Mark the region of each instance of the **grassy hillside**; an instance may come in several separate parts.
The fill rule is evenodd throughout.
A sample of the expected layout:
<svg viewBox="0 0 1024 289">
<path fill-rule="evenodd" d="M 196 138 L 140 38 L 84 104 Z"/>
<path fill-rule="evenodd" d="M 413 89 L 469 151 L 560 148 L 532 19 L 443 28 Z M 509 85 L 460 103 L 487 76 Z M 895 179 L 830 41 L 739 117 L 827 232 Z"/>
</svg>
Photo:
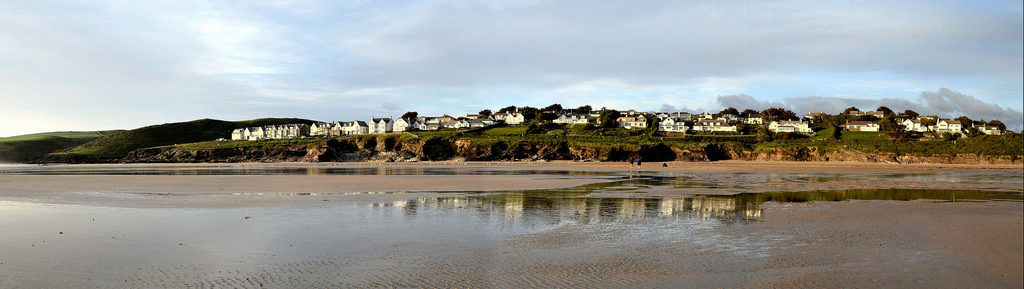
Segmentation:
<svg viewBox="0 0 1024 289">
<path fill-rule="evenodd" d="M 113 130 L 109 131 L 64 132 L 54 132 L 33 134 L 0 138 L 0 162 L 29 162 L 37 160 L 46 155 L 57 151 L 72 148 L 98 138 L 123 132 L 122 130 Z"/>
<path fill-rule="evenodd" d="M 231 131 L 237 128 L 256 126 L 281 124 L 302 123 L 311 124 L 311 120 L 291 118 L 266 118 L 244 121 L 226 121 L 210 119 L 203 119 L 194 121 L 156 125 L 126 131 L 116 134 L 102 137 L 85 143 L 66 151 L 51 154 L 50 158 L 58 159 L 81 158 L 110 158 L 121 157 L 131 151 L 142 148 L 207 141 L 219 138 L 230 138 Z"/>
</svg>

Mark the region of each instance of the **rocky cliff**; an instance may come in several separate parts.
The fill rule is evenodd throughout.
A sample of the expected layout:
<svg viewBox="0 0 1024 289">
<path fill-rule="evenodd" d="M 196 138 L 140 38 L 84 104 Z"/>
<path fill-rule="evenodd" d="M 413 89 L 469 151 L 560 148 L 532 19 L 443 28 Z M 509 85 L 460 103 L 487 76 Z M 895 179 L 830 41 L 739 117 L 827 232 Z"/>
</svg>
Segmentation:
<svg viewBox="0 0 1024 289">
<path fill-rule="evenodd" d="M 427 139 L 402 139 L 382 136 L 357 139 L 330 140 L 314 145 L 259 146 L 211 149 L 189 149 L 178 147 L 164 147 L 135 150 L 117 161 L 143 163 L 249 162 L 330 162 L 363 161 L 385 162 L 457 160 L 478 161 L 513 160 L 521 161 L 538 160 L 570 160 L 625 161 L 639 157 L 649 162 L 670 161 L 708 161 L 725 160 L 776 161 L 828 161 L 861 162 L 988 164 L 1009 164 L 1019 162 L 1016 158 L 1009 156 L 983 156 L 970 154 L 950 155 L 897 155 L 889 153 L 866 153 L 846 150 L 823 153 L 813 147 L 794 149 L 776 149 L 757 151 L 734 150 L 724 146 L 713 144 L 701 148 L 683 149 L 662 144 L 642 146 L 603 148 L 571 146 L 564 142 L 531 142 L 476 144 L 470 140 L 437 138 Z"/>
</svg>

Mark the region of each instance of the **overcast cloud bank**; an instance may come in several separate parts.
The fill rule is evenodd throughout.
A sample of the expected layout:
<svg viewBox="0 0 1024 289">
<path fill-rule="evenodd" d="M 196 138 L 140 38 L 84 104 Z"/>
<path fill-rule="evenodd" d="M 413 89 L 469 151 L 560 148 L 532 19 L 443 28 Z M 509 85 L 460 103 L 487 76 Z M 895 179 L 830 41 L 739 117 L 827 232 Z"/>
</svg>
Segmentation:
<svg viewBox="0 0 1024 289">
<path fill-rule="evenodd" d="M 821 105 L 799 109 L 826 111 L 869 98 L 951 112 L 980 113 L 977 117 L 1009 117 L 1022 109 L 1024 58 L 1021 1 L 949 2 L 917 1 L 648 1 L 641 4 L 617 1 L 328 1 L 202 2 L 101 0 L 64 2 L 14 0 L 0 4 L 0 136 L 43 131 L 124 128 L 201 118 L 242 119 L 279 116 L 331 120 L 362 119 L 417 110 L 424 114 L 459 113 L 514 104 L 536 106 L 556 103 L 656 110 L 663 104 L 697 110 L 718 108 L 717 95 L 754 95 L 766 103 Z M 962 97 L 941 91 L 925 96 L 918 93 L 945 86 L 974 97 Z M 790 99 L 795 95 L 817 95 L 803 99 Z"/>
<path fill-rule="evenodd" d="M 977 120 L 990 120 L 997 119 L 1003 121 L 1011 130 L 1020 131 L 1024 123 L 1024 114 L 1020 111 L 990 103 L 986 103 L 972 96 L 963 94 L 946 88 L 942 88 L 935 92 L 921 92 L 917 99 L 913 101 L 891 98 L 873 100 L 815 96 L 792 98 L 786 98 L 781 102 L 774 102 L 762 101 L 746 94 L 718 96 L 717 103 L 723 107 L 733 107 L 741 110 L 747 108 L 761 110 L 771 107 L 780 107 L 789 109 L 801 114 L 809 112 L 822 112 L 834 114 L 840 113 L 849 107 L 856 107 L 865 111 L 871 111 L 881 106 L 885 106 L 895 111 L 912 110 L 924 115 L 936 115 L 949 118 L 964 116 Z"/>
</svg>

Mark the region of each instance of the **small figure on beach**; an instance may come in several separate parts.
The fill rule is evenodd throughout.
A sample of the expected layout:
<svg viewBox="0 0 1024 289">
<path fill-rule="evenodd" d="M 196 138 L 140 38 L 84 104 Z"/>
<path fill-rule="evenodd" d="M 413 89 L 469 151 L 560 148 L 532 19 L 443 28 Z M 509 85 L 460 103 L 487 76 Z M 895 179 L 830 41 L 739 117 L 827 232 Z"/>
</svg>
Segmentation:
<svg viewBox="0 0 1024 289">
<path fill-rule="evenodd" d="M 633 158 L 629 158 L 629 162 L 630 168 L 633 168 L 634 160 Z"/>
<path fill-rule="evenodd" d="M 662 166 L 663 168 L 667 168 L 668 167 L 667 163 L 663 163 Z"/>
<path fill-rule="evenodd" d="M 641 166 L 642 157 L 639 157 L 636 159 L 636 163 L 638 167 Z"/>
</svg>

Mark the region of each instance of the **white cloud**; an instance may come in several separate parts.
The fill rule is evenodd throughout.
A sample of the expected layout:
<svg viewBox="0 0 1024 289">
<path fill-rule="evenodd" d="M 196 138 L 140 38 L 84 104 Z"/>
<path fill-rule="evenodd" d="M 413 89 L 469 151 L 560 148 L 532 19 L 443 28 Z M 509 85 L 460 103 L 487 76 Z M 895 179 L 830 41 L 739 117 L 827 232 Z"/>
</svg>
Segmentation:
<svg viewBox="0 0 1024 289">
<path fill-rule="evenodd" d="M 102 0 L 64 3 L 17 0 L 0 2 L 0 99 L 6 109 L 34 111 L 95 126 L 121 128 L 206 117 L 235 119 L 276 116 L 334 119 L 363 118 L 398 108 L 426 113 L 464 113 L 511 104 L 540 106 L 555 103 L 655 110 L 661 107 L 694 110 L 721 109 L 717 96 L 749 94 L 767 97 L 763 102 L 792 104 L 799 96 L 814 95 L 850 100 L 884 98 L 932 87 L 954 87 L 984 102 L 1019 108 L 1024 78 L 1020 3 L 928 2 L 652 1 L 639 4 L 616 1 L 516 1 L 482 2 L 452 0 L 402 1 L 358 1 L 283 0 L 258 2 L 205 1 L 201 2 Z M 829 99 L 810 99 L 802 104 L 817 103 L 831 110 Z M 0 115 L 0 123 L 11 123 L 10 115 Z"/>
</svg>

